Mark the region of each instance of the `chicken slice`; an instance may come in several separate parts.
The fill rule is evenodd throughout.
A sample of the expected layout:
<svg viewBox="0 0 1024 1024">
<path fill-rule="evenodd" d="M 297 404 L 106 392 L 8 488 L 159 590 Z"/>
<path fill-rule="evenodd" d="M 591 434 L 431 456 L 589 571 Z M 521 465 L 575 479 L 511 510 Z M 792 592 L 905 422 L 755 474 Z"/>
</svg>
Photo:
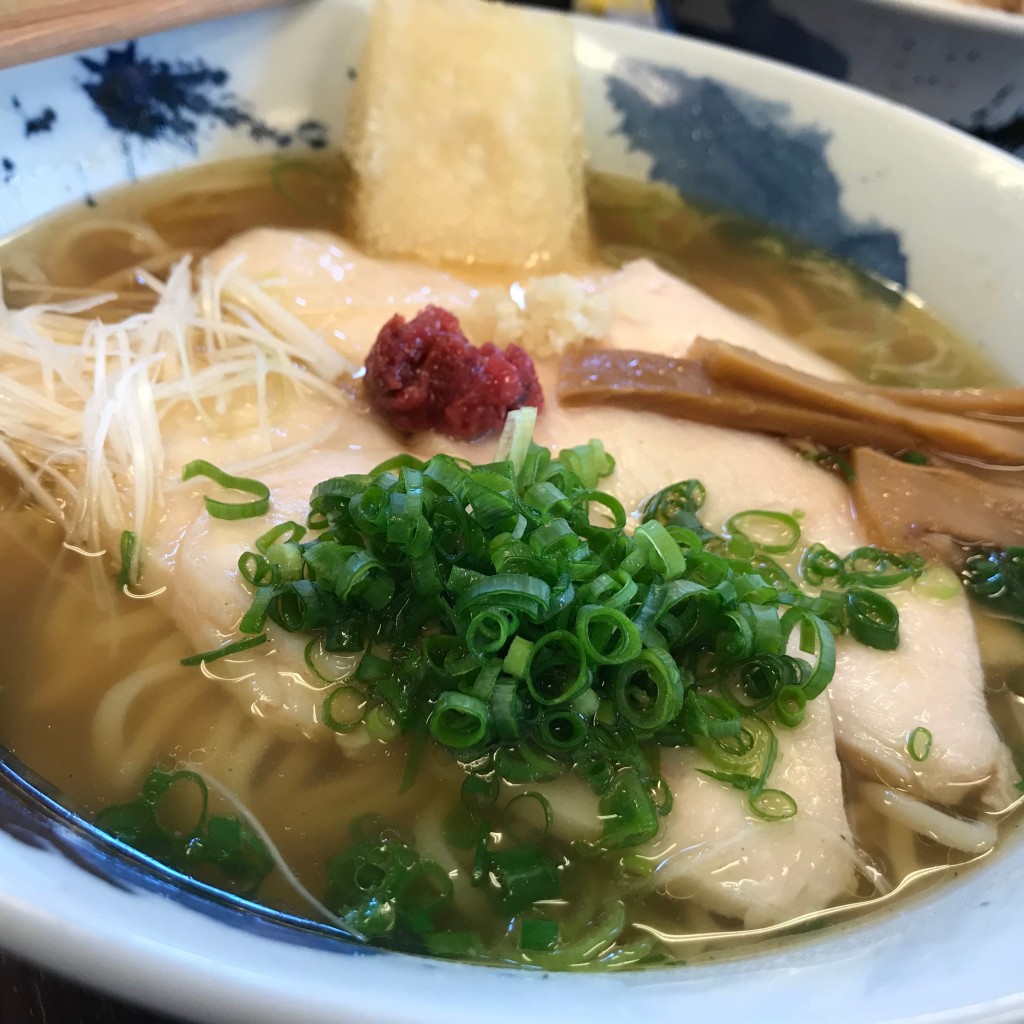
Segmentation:
<svg viewBox="0 0 1024 1024">
<path fill-rule="evenodd" d="M 821 909 L 854 894 L 856 856 L 845 811 L 839 762 L 836 756 L 831 719 L 827 700 L 809 702 L 804 720 L 796 729 L 776 728 L 778 757 L 769 785 L 790 795 L 797 804 L 797 815 L 785 821 L 765 821 L 750 810 L 742 794 L 697 771 L 711 767 L 699 753 L 689 750 L 673 751 L 662 757 L 662 773 L 672 792 L 678 813 L 668 814 L 661 837 L 640 852 L 659 861 L 654 877 L 657 887 L 672 897 L 692 899 L 710 910 L 740 920 L 746 928 L 758 928 L 784 922 Z"/>
<path fill-rule="evenodd" d="M 383 324 L 397 313 L 410 318 L 430 303 L 440 305 L 458 315 L 477 297 L 476 289 L 445 272 L 407 262 L 379 260 L 362 255 L 334 236 L 325 232 L 303 232 L 264 228 L 243 232 L 209 257 L 215 270 L 234 269 L 263 288 L 267 294 L 330 343 L 356 366 L 360 366 Z"/>
<path fill-rule="evenodd" d="M 903 590 L 887 594 L 900 612 L 900 647 L 894 652 L 879 651 L 845 640 L 837 644 L 836 676 L 829 691 L 843 759 L 865 775 L 906 790 L 929 801 L 952 807 L 979 795 L 984 804 L 997 810 L 1005 807 L 1014 799 L 1012 758 L 997 733 L 986 706 L 984 680 L 973 622 L 966 598 L 961 594 L 942 600 Z M 930 751 L 924 761 L 913 761 L 908 750 L 909 736 L 918 727 L 928 729 L 932 738 Z"/>
</svg>

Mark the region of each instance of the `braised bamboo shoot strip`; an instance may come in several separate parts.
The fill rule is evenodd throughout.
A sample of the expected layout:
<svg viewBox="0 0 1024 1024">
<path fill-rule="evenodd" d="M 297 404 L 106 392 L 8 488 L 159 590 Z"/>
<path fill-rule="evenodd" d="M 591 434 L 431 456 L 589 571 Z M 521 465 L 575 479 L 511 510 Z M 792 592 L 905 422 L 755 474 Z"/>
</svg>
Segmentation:
<svg viewBox="0 0 1024 1024">
<path fill-rule="evenodd" d="M 1024 464 L 1024 432 L 1007 425 L 985 422 L 927 408 L 912 408 L 878 389 L 868 389 L 820 379 L 768 360 L 752 352 L 718 341 L 698 338 L 689 349 L 689 356 L 700 364 L 715 388 L 719 385 L 765 396 L 777 402 L 792 403 L 802 408 L 853 419 L 870 418 L 878 425 L 886 425 L 914 436 L 917 440 L 911 447 L 925 446 L 937 451 L 973 457 L 1000 464 Z"/>
<path fill-rule="evenodd" d="M 611 403 L 622 407 L 647 410 L 707 424 L 776 435 L 811 438 L 828 446 L 844 447 L 852 443 L 898 452 L 919 446 L 919 440 L 910 433 L 892 425 L 866 421 L 862 416 L 836 415 L 769 400 L 713 383 L 698 362 L 650 353 L 626 350 L 591 349 L 571 352 L 562 358 L 558 392 L 559 401 L 568 406 Z"/>
<path fill-rule="evenodd" d="M 914 465 L 867 448 L 856 448 L 852 454 L 853 479 L 852 491 L 858 516 L 873 543 L 898 549 L 911 545 L 916 547 L 930 534 L 956 538 L 961 541 L 990 543 L 1005 546 L 1024 545 L 1024 489 L 998 483 L 952 468 Z"/>
<path fill-rule="evenodd" d="M 903 405 L 973 417 L 1024 421 L 1024 388 L 1017 387 L 1003 388 L 992 387 L 943 389 L 939 388 L 889 388 L 858 384 L 851 384 L 849 389 L 864 394 L 879 394 L 892 399 Z"/>
</svg>

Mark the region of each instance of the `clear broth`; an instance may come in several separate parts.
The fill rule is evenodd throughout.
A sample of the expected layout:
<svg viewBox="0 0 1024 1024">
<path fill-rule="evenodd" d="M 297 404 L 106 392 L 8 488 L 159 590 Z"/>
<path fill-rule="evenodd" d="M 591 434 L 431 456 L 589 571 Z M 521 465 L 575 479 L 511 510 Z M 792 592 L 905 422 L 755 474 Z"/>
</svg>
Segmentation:
<svg viewBox="0 0 1024 1024">
<path fill-rule="evenodd" d="M 474 852 L 447 844 L 442 832 L 457 811 L 459 769 L 428 749 L 413 785 L 402 790 L 408 748 L 403 740 L 368 747 L 357 772 L 336 745 L 275 731 L 198 673 L 177 669 L 177 661 L 192 651 L 156 599 L 122 607 L 103 559 L 86 559 L 65 547 L 56 526 L 0 497 L 0 565 L 0 621 L 9 640 L 0 679 L 0 744 L 60 789 L 69 806 L 87 815 L 108 804 L 132 798 L 153 763 L 197 762 L 232 788 L 273 837 L 286 861 L 312 892 L 322 891 L 328 857 L 347 844 L 349 822 L 373 810 L 415 832 L 420 851 L 448 868 L 468 870 Z M 948 387 L 1000 383 L 1000 372 L 918 303 L 836 262 L 726 214 L 699 210 L 663 189 L 595 176 L 590 185 L 597 254 L 611 265 L 646 255 L 714 297 L 846 367 L 861 379 L 882 383 Z M 98 207 L 62 213 L 0 246 L 6 300 L 12 307 L 112 290 L 105 314 L 119 317 L 152 301 L 134 269 L 140 264 L 158 276 L 185 253 L 200 257 L 248 227 L 269 226 L 347 231 L 348 170 L 339 156 L 300 161 L 248 160 L 183 172 L 102 197 Z M 893 897 L 874 898 L 867 882 L 850 905 L 758 933 L 679 901 L 643 894 L 600 864 L 570 876 L 563 914 L 570 920 L 597 912 L 589 895 L 598 883 L 630 904 L 630 921 L 622 941 L 643 933 L 657 937 L 667 959 L 693 960 L 725 956 L 749 945 L 863 913 Z M 915 890 L 928 879 L 954 876 L 969 859 L 886 823 L 861 806 L 850 811 L 860 847 L 870 860 Z M 1011 748 L 1024 740 L 1024 632 L 1004 624 L 981 621 L 982 650 L 989 663 L 991 711 Z M 463 887 L 448 925 L 460 929 L 494 916 L 480 892 Z M 260 901 L 301 914 L 307 909 L 276 871 L 260 891 Z M 83 624 L 71 637 L 63 634 L 67 621 Z"/>
</svg>

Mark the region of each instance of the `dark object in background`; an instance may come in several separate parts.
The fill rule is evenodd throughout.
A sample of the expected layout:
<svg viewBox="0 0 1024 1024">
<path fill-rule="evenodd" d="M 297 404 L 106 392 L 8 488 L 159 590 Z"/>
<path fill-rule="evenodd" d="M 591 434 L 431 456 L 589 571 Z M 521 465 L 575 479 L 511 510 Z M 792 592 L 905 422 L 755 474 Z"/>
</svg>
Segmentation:
<svg viewBox="0 0 1024 1024">
<path fill-rule="evenodd" d="M 572 9 L 572 0 L 505 0 L 508 2 L 525 6 L 532 6 L 557 10 L 568 11 Z"/>
<path fill-rule="evenodd" d="M 1024 16 L 950 3 L 926 5 L 858 0 L 656 0 L 659 26 L 770 58 L 840 80 L 915 108 L 1024 159 L 1024 40 Z"/>
<path fill-rule="evenodd" d="M 686 0 L 657 0 L 659 24 L 700 38 L 778 60 L 844 81 L 849 77 L 848 60 L 842 51 L 806 29 L 799 21 L 776 9 L 766 0 L 711 0 L 703 4 L 688 4 Z M 711 27 L 717 21 L 726 23 L 729 27 Z"/>
<path fill-rule="evenodd" d="M 0 953 L 0 1020 L 5 1024 L 177 1024 L 173 1020 L 136 1008 L 85 989 L 40 969 Z"/>
</svg>

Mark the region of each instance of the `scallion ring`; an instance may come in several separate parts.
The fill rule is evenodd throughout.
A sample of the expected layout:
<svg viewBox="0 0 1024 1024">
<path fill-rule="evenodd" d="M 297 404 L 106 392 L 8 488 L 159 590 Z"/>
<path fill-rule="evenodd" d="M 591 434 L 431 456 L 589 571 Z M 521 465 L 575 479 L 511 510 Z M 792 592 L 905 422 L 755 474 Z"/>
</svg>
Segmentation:
<svg viewBox="0 0 1024 1024">
<path fill-rule="evenodd" d="M 679 668 L 667 652 L 654 648 L 646 648 L 638 657 L 618 667 L 613 680 L 613 690 L 615 703 L 620 715 L 635 728 L 652 732 L 671 722 L 682 709 L 685 687 Z"/>
<path fill-rule="evenodd" d="M 545 796 L 535 791 L 528 791 L 515 796 L 505 807 L 502 820 L 505 831 L 514 842 L 523 845 L 535 844 L 545 837 L 550 829 L 552 817 L 551 805 Z"/>
<path fill-rule="evenodd" d="M 795 550 L 801 536 L 801 531 L 798 521 L 793 515 L 781 512 L 755 509 L 736 513 L 725 521 L 725 530 L 731 538 L 742 537 L 748 540 L 758 549 L 768 554 L 784 554 Z"/>
<path fill-rule="evenodd" d="M 797 812 L 797 804 L 793 797 L 781 790 L 766 788 L 749 798 L 748 804 L 752 812 L 758 817 L 767 821 L 783 821 L 794 817 Z"/>
<path fill-rule="evenodd" d="M 362 723 L 366 715 L 368 703 L 365 693 L 356 687 L 343 685 L 334 689 L 324 699 L 321 711 L 321 719 L 327 727 L 338 733 L 351 731 Z"/>
<path fill-rule="evenodd" d="M 539 704 L 547 706 L 570 702 L 589 685 L 590 674 L 583 645 L 575 635 L 565 630 L 555 630 L 541 636 L 532 646 L 525 670 L 525 678 L 528 690 Z"/>
<path fill-rule="evenodd" d="M 925 761 L 930 755 L 932 744 L 932 734 L 926 727 L 916 727 L 908 735 L 906 747 L 908 754 L 912 760 L 919 763 Z"/>
<path fill-rule="evenodd" d="M 576 614 L 575 632 L 588 658 L 597 665 L 615 665 L 622 664 L 638 656 L 642 648 L 642 641 L 640 631 L 629 618 L 617 609 L 598 605 L 584 605 Z"/>
<path fill-rule="evenodd" d="M 208 461 L 199 459 L 188 462 L 183 470 L 182 481 L 187 481 L 199 476 L 206 477 L 225 489 L 239 491 L 255 496 L 254 500 L 245 502 L 228 502 L 204 496 L 203 500 L 208 513 L 215 518 L 226 520 L 237 520 L 265 515 L 269 510 L 270 491 L 266 485 L 254 479 L 234 476 L 225 472 Z"/>
<path fill-rule="evenodd" d="M 884 595 L 872 590 L 857 588 L 847 591 L 846 598 L 847 621 L 850 634 L 860 643 L 879 650 L 890 651 L 898 648 L 900 616 L 897 607 Z"/>
<path fill-rule="evenodd" d="M 481 699 L 454 691 L 445 691 L 438 699 L 428 719 L 429 732 L 440 745 L 455 749 L 474 748 L 484 741 L 489 732 L 491 716 L 488 704 Z"/>
<path fill-rule="evenodd" d="M 804 720 L 807 698 L 803 685 L 785 685 L 776 693 L 774 705 L 776 717 L 781 724 L 789 728 L 794 728 Z"/>
</svg>

